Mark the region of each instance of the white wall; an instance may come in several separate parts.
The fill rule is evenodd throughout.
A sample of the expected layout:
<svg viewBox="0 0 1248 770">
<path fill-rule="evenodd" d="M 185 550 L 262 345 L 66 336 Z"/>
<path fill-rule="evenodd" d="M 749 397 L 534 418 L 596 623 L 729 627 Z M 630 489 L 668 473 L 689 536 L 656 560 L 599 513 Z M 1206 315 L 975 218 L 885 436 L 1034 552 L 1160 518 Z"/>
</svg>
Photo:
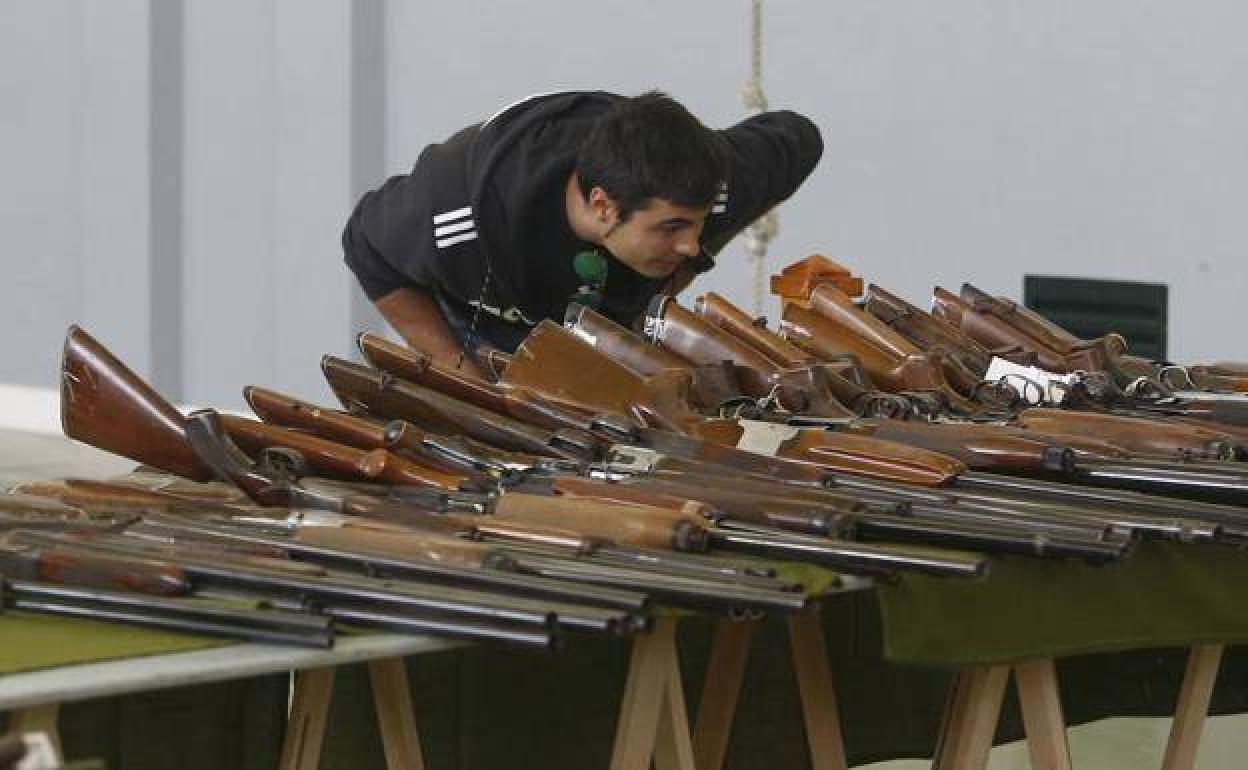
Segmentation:
<svg viewBox="0 0 1248 770">
<path fill-rule="evenodd" d="M 727 125 L 743 114 L 738 91 L 747 73 L 748 2 L 707 0 L 605 4 L 468 0 L 435 4 L 403 0 L 109 0 L 51 0 L 0 5 L 0 170 L 0 329 L 0 381 L 51 385 L 64 325 L 79 320 L 180 400 L 237 406 L 239 386 L 256 381 L 307 395 L 324 395 L 315 361 L 321 352 L 347 352 L 352 328 L 373 322 L 341 264 L 337 234 L 358 192 L 411 165 L 420 147 L 526 93 L 560 87 L 600 87 L 627 93 L 662 86 L 715 126 Z M 818 250 L 921 302 L 934 282 L 954 287 L 968 277 L 986 289 L 1017 295 L 1025 271 L 1162 281 L 1171 285 L 1171 353 L 1179 359 L 1248 358 L 1229 312 L 1248 282 L 1238 265 L 1248 237 L 1238 210 L 1248 191 L 1248 101 L 1242 98 L 1248 55 L 1237 37 L 1248 21 L 1248 7 L 1229 1 L 1106 0 L 1098 3 L 965 0 L 819 3 L 765 0 L 764 79 L 773 106 L 802 109 L 822 126 L 828 150 L 808 185 L 782 211 L 771 267 Z M 702 284 L 748 305 L 750 280 L 736 244 Z"/>
<path fill-rule="evenodd" d="M 1018 296 L 1024 272 L 1160 281 L 1171 286 L 1171 355 L 1186 360 L 1248 356 L 1228 313 L 1248 287 L 1248 273 L 1238 267 L 1248 248 L 1243 202 L 1248 196 L 1248 98 L 1248 49 L 1241 40 L 1248 7 L 1228 0 L 1176 3 L 1153 0 L 1010 2 L 971 0 L 813 3 L 796 0 L 764 0 L 764 85 L 772 106 L 802 109 L 823 128 L 825 159 L 803 190 L 780 213 L 780 235 L 772 247 L 772 270 L 816 250 L 841 260 L 864 275 L 924 305 L 934 282 L 955 288 L 968 279 L 989 290 Z M 396 170 L 410 163 L 420 146 L 520 95 L 557 86 L 597 85 L 630 93 L 661 85 L 714 125 L 725 125 L 742 115 L 738 92 L 748 67 L 748 2 L 594 4 L 472 0 L 445 4 L 395 3 L 389 17 L 391 75 L 388 154 Z M 738 244 L 694 290 L 715 289 L 746 304 L 751 298 L 750 277 L 743 265 L 744 249 Z"/>
</svg>

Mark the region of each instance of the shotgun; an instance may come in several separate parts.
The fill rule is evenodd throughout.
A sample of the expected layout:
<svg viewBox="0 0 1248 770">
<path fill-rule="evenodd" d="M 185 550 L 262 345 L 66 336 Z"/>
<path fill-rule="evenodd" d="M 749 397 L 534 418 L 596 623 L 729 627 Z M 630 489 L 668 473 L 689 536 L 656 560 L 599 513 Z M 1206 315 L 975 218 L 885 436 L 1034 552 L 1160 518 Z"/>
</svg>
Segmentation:
<svg viewBox="0 0 1248 770">
<path fill-rule="evenodd" d="M 585 306 L 571 302 L 566 312 L 564 326 L 579 338 L 610 359 L 618 362 L 642 377 L 671 376 L 669 372 L 687 372 L 690 379 L 689 396 L 692 403 L 705 413 L 718 414 L 723 405 L 740 403 L 745 398 L 732 366 L 726 362 L 698 366 L 647 342 L 631 331 Z"/>
<path fill-rule="evenodd" d="M 905 418 L 911 414 L 913 408 L 906 399 L 867 387 L 868 381 L 855 360 L 832 362 L 821 362 L 812 355 L 798 348 L 778 334 L 766 328 L 766 319 L 751 319 L 742 311 L 717 294 L 710 292 L 695 300 L 695 312 L 705 320 L 763 353 L 776 364 L 786 369 L 793 369 L 822 366 L 825 372 L 828 385 L 834 397 L 858 415 L 897 418 Z"/>
</svg>

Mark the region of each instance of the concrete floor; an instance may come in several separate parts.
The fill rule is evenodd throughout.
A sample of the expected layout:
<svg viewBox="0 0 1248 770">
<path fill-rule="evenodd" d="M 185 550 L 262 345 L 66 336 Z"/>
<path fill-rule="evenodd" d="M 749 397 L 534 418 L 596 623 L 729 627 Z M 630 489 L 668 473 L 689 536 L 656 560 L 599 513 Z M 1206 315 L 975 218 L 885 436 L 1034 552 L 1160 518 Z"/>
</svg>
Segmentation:
<svg viewBox="0 0 1248 770">
<path fill-rule="evenodd" d="M 20 480 L 72 476 L 101 478 L 128 472 L 135 463 L 53 434 L 0 429 L 0 486 L 7 486 Z M 1137 770 L 1160 766 L 1170 725 L 1169 719 L 1123 719 L 1102 720 L 1070 730 L 1071 753 L 1074 766 L 1083 770 Z M 1196 770 L 1241 770 L 1248 767 L 1248 715 L 1212 719 L 1208 724 Z M 1020 742 L 993 749 L 989 770 L 1027 770 L 1030 766 L 1025 743 Z M 902 760 L 862 766 L 862 770 L 920 770 L 930 766 L 930 761 Z"/>
</svg>

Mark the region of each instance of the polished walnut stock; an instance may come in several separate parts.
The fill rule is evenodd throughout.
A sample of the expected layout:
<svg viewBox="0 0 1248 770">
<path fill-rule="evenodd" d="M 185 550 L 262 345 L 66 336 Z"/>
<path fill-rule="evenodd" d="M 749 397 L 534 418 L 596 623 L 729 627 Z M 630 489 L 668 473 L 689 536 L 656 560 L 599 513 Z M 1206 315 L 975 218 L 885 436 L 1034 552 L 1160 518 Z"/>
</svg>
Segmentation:
<svg viewBox="0 0 1248 770">
<path fill-rule="evenodd" d="M 623 365 L 642 377 L 667 376 L 671 372 L 687 372 L 690 379 L 689 396 L 692 403 L 700 409 L 713 412 L 722 404 L 743 397 L 732 366 L 724 362 L 707 365 L 697 365 L 645 341 L 638 335 L 587 307 L 572 302 L 569 306 L 564 325 L 579 338 L 610 359 Z"/>
<path fill-rule="evenodd" d="M 423 444 L 424 433 L 409 424 L 406 431 L 391 426 L 382 420 L 364 417 L 326 408 L 268 389 L 256 386 L 248 386 L 243 390 L 244 398 L 255 413 L 265 422 L 310 433 L 324 439 L 364 450 L 386 449 L 403 458 L 447 474 L 458 474 L 463 470 L 426 449 Z M 395 441 L 395 433 L 403 432 L 404 441 Z"/>
<path fill-rule="evenodd" d="M 221 421 L 231 440 L 248 454 L 255 455 L 269 449 L 279 447 L 296 451 L 317 474 L 332 477 L 454 490 L 469 479 L 465 476 L 445 473 L 420 465 L 382 449 L 364 450 L 278 426 L 229 415 L 221 415 Z"/>
<path fill-rule="evenodd" d="M 462 433 L 491 445 L 510 450 L 571 459 L 584 459 L 594 454 L 597 441 L 584 433 L 563 431 L 554 432 L 531 426 L 509 417 L 459 400 L 381 372 L 331 356 L 322 358 L 322 370 L 334 393 L 349 411 L 390 419 L 400 419 L 436 433 L 449 434 Z"/>
<path fill-rule="evenodd" d="M 812 289 L 818 285 L 831 284 L 850 296 L 857 296 L 862 293 L 863 285 L 862 279 L 854 276 L 844 267 L 822 255 L 816 254 L 783 268 L 781 274 L 770 276 L 770 291 L 784 300 L 803 304 L 807 302 Z"/>
<path fill-rule="evenodd" d="M 669 297 L 660 295 L 652 304 L 646 315 L 647 336 L 655 344 L 693 363 L 706 364 L 730 361 L 735 368 L 743 390 L 749 396 L 760 399 L 774 397 L 789 411 L 827 417 L 847 417 L 855 414 L 837 400 L 827 382 L 828 373 L 817 367 L 785 368 L 745 341 L 689 311 Z"/>
<path fill-rule="evenodd" d="M 873 381 L 887 391 L 897 393 L 924 391 L 934 393 L 951 407 L 963 413 L 973 413 L 981 409 L 961 395 L 945 377 L 943 356 L 938 353 L 916 353 L 900 358 L 886 352 L 835 321 L 811 309 L 789 304 L 784 307 L 782 332 L 786 339 L 817 357 L 837 358 L 848 354 L 856 357 Z"/>
<path fill-rule="evenodd" d="M 666 370 L 644 378 L 623 365 L 610 359 L 572 332 L 549 321 L 540 322 L 516 350 L 502 380 L 503 384 L 529 388 L 558 403 L 565 403 L 587 412 L 604 412 L 626 416 L 638 425 L 673 430 L 684 430 L 704 419 L 689 406 L 690 377 L 686 371 Z"/>
<path fill-rule="evenodd" d="M 113 453 L 199 481 L 207 481 L 213 478 L 211 470 L 198 460 L 187 444 L 184 416 L 109 351 L 78 326 L 70 326 L 63 350 L 60 394 L 62 427 L 65 435 Z"/>
<path fill-rule="evenodd" d="M 616 426 L 618 432 L 627 432 L 627 426 L 622 419 L 610 423 L 610 417 L 580 411 L 568 404 L 552 403 L 529 389 L 503 384 L 490 383 L 440 366 L 424 353 L 397 345 L 376 335 L 364 333 L 357 338 L 358 345 L 367 360 L 377 368 L 418 385 L 429 388 L 461 401 L 508 416 L 537 427 L 552 431 L 567 430 L 601 434 L 610 439 L 619 435 L 603 434 L 609 424 Z"/>
<path fill-rule="evenodd" d="M 767 328 L 764 319 L 751 319 L 741 310 L 717 294 L 712 292 L 697 298 L 694 311 L 702 318 L 768 356 L 774 363 L 787 370 L 819 368 L 823 371 L 817 378 L 826 384 L 835 399 L 857 414 L 865 416 L 905 417 L 909 411 L 908 403 L 903 399 L 866 387 L 866 376 L 853 358 L 835 362 L 823 362 L 812 354 L 794 345 L 779 334 Z"/>
<path fill-rule="evenodd" d="M 1022 427 L 1047 433 L 1088 437 L 1112 443 L 1134 453 L 1175 459 L 1218 460 L 1233 459 L 1240 444 L 1226 433 L 1172 420 L 1154 420 L 1092 412 L 1042 408 L 1023 410 L 1018 419 Z"/>
<path fill-rule="evenodd" d="M 1063 354 L 1071 354 L 1103 343 L 1105 352 L 1116 357 L 1126 352 L 1127 346 L 1126 340 L 1119 333 L 1111 333 L 1098 340 L 1083 340 L 1028 308 L 1005 298 L 987 294 L 968 283 L 964 283 L 960 293 L 961 299 L 970 305 L 974 312 L 992 314 L 1037 342 Z"/>
<path fill-rule="evenodd" d="M 1017 329 L 1000 316 L 986 311 L 984 306 L 976 307 L 938 286 L 933 293 L 933 313 L 955 324 L 966 334 L 988 348 L 999 351 L 1002 357 L 1024 365 L 1034 364 L 1045 370 L 1064 373 L 1077 370 L 1092 371 L 1104 371 L 1111 365 L 1104 348 L 1099 345 L 1066 353 L 1061 352 Z"/>
<path fill-rule="evenodd" d="M 77 548 L 60 547 L 40 548 L 27 545 L 0 545 L 0 575 L 72 586 L 104 588 L 110 590 L 130 591 L 159 596 L 180 596 L 190 593 L 190 582 L 184 572 L 171 564 L 151 559 L 132 558 L 90 553 Z"/>
<path fill-rule="evenodd" d="M 864 302 L 865 310 L 900 333 L 921 349 L 941 351 L 955 358 L 980 379 L 987 371 L 993 357 L 992 353 L 948 322 L 922 310 L 879 286 L 873 284 L 868 287 Z"/>
</svg>

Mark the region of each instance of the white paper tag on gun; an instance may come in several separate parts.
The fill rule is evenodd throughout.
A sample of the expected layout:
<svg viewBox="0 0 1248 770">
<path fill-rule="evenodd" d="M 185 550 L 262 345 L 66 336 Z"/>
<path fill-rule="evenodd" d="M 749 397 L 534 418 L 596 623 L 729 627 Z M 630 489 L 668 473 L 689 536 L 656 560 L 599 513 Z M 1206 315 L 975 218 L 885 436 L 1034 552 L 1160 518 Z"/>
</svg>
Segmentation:
<svg viewBox="0 0 1248 770">
<path fill-rule="evenodd" d="M 999 357 L 993 357 L 985 378 L 988 382 L 1003 382 L 1017 391 L 1023 399 L 1033 404 L 1060 404 L 1065 398 L 1068 388 L 1077 379 L 1075 374 L 1058 374 L 1035 367 L 1019 365 Z"/>
</svg>

